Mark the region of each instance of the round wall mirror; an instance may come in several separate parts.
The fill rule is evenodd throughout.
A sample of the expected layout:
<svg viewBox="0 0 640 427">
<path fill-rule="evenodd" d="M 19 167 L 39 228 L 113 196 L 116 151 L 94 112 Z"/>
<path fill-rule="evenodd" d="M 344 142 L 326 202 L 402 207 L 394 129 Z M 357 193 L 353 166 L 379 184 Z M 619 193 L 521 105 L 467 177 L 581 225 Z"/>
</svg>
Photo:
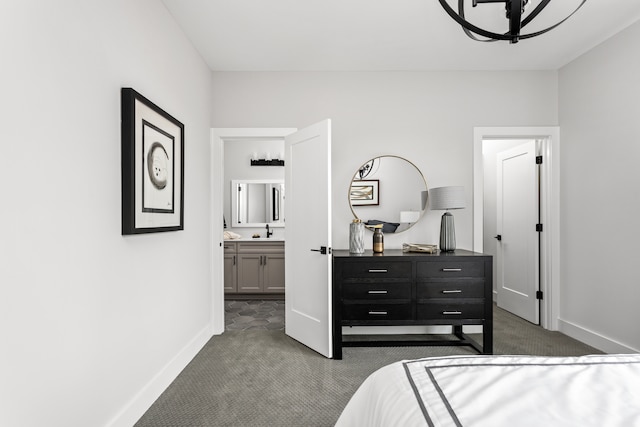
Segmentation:
<svg viewBox="0 0 640 427">
<path fill-rule="evenodd" d="M 390 155 L 384 155 L 370 160 L 363 164 L 355 173 L 351 181 L 348 196 L 351 209 L 355 218 L 362 220 L 365 225 L 383 224 L 383 233 L 397 233 L 407 230 L 421 218 L 425 210 L 428 196 L 428 189 L 426 181 L 419 169 L 411 162 L 401 157 Z"/>
</svg>

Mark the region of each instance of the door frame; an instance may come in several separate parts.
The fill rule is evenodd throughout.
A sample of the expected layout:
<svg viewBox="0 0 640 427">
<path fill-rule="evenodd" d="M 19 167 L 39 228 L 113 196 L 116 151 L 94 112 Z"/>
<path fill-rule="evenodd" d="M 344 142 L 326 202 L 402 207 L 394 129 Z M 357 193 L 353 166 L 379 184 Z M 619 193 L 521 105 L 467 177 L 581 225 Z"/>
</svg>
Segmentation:
<svg viewBox="0 0 640 427">
<path fill-rule="evenodd" d="M 211 128 L 211 136 L 210 143 L 211 147 L 210 160 L 211 168 L 210 172 L 211 192 L 210 212 L 211 218 L 210 236 L 211 244 L 211 310 L 210 327 L 212 335 L 218 335 L 223 333 L 225 329 L 224 306 L 224 271 L 223 226 L 223 205 L 220 201 L 224 198 L 224 143 L 241 140 L 255 140 L 280 138 L 284 141 L 286 136 L 298 130 L 296 128 Z"/>
<path fill-rule="evenodd" d="M 549 330 L 558 330 L 559 306 L 560 258 L 560 130 L 557 126 L 550 127 L 475 127 L 473 146 L 474 177 L 473 208 L 473 249 L 477 252 L 483 252 L 483 231 L 484 169 L 482 151 L 483 140 L 516 139 L 537 139 L 542 141 L 540 153 L 544 157 L 541 169 L 541 221 L 544 228 L 541 237 L 540 248 L 541 252 L 540 259 L 541 268 L 540 281 L 540 288 L 544 295 L 540 309 L 540 316 L 541 326 Z"/>
</svg>

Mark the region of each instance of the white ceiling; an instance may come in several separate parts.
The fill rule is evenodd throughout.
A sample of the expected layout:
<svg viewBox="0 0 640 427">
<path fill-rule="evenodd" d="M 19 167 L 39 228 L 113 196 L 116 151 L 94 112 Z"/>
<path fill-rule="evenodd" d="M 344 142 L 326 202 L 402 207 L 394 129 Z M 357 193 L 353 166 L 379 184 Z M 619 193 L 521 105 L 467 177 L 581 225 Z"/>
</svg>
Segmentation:
<svg viewBox="0 0 640 427">
<path fill-rule="evenodd" d="M 461 27 L 447 15 L 437 0 L 162 0 L 213 71 L 320 71 L 529 70 L 558 69 L 611 36 L 640 19 L 640 0 L 590 0 L 573 16 L 563 24 L 546 34 L 511 45 L 507 42 L 482 43 L 471 40 L 462 32 Z M 504 15 L 504 3 L 483 4 L 471 9 L 470 0 L 466 15 L 480 26 L 498 32 L 507 32 L 507 21 Z M 575 9 L 580 0 L 554 0 L 522 33 L 527 33 L 559 21 Z M 457 7 L 456 0 L 449 0 L 453 8 Z M 531 0 L 533 7 L 540 0 Z"/>
</svg>

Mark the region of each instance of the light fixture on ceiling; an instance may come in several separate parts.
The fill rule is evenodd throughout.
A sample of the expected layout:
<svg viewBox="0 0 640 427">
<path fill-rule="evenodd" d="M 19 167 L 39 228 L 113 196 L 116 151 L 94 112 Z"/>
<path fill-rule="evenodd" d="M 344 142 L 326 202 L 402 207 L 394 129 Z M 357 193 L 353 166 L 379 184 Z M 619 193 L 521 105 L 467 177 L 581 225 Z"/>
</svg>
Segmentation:
<svg viewBox="0 0 640 427">
<path fill-rule="evenodd" d="M 466 19 L 464 9 L 465 0 L 458 0 L 458 13 L 448 4 L 449 0 L 439 0 L 441 5 L 450 16 L 463 27 L 463 31 L 471 38 L 476 41 L 489 42 L 503 40 L 507 40 L 511 43 L 517 43 L 519 40 L 531 38 L 545 33 L 557 27 L 569 18 L 583 6 L 586 0 L 581 0 L 576 9 L 563 19 L 555 24 L 551 26 L 541 30 L 526 34 L 521 34 L 521 29 L 531 22 L 541 11 L 550 4 L 551 0 L 540 0 L 538 4 L 529 13 L 525 13 L 525 8 L 530 0 L 471 0 L 473 8 L 479 4 L 488 3 L 505 3 L 506 17 L 509 21 L 509 30 L 505 33 L 498 33 L 483 29 L 471 23 Z M 487 37 L 486 39 L 478 38 L 477 36 Z"/>
</svg>

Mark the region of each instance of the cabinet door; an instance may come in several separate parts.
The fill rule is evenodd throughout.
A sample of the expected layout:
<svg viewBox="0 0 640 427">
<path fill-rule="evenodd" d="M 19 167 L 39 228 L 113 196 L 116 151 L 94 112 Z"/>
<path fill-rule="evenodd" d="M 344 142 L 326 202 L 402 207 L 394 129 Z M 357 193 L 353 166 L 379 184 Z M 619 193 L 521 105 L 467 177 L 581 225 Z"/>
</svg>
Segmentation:
<svg viewBox="0 0 640 427">
<path fill-rule="evenodd" d="M 236 254 L 228 254 L 224 256 L 224 293 L 233 293 L 237 292 L 237 277 Z"/>
<path fill-rule="evenodd" d="M 262 271 L 263 255 L 255 254 L 238 254 L 238 271 L 237 276 L 238 278 L 237 293 L 254 293 L 262 291 Z"/>
<path fill-rule="evenodd" d="M 284 293 L 285 289 L 285 260 L 284 253 L 280 254 L 276 254 L 264 255 L 263 268 L 263 291 L 266 293 Z"/>
</svg>

